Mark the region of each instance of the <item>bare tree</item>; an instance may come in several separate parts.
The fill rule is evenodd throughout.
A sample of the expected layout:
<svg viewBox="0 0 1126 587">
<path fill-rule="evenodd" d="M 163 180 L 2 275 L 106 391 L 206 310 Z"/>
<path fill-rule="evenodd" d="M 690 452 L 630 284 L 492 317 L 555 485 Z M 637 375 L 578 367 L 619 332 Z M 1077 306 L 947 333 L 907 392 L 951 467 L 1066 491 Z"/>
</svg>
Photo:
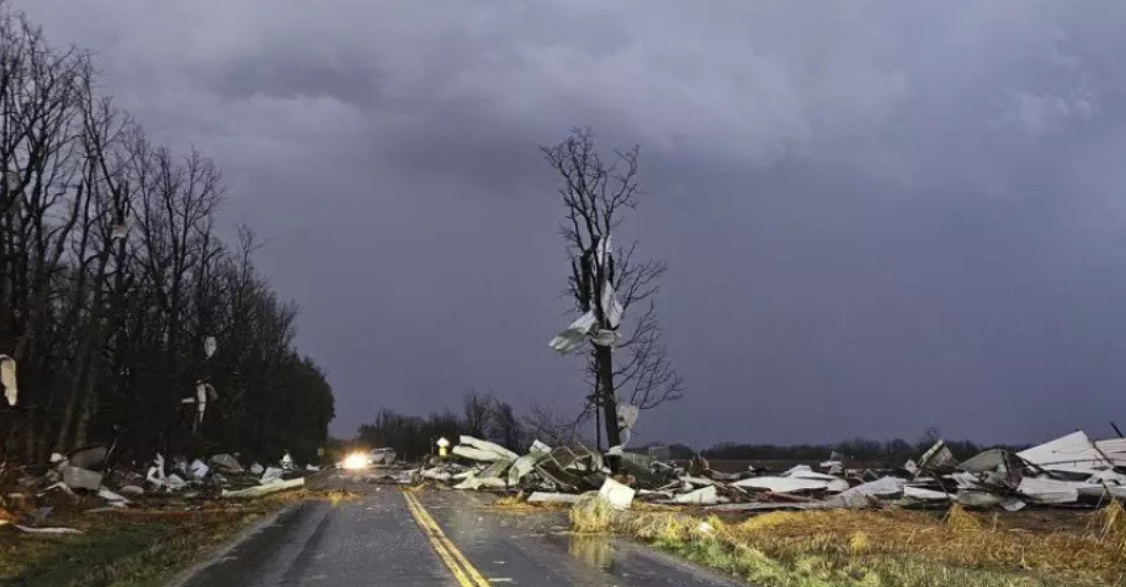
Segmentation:
<svg viewBox="0 0 1126 587">
<path fill-rule="evenodd" d="M 465 433 L 478 438 L 486 438 L 494 419 L 494 400 L 491 394 L 482 394 L 475 391 L 468 391 L 464 397 L 463 413 Z"/>
<path fill-rule="evenodd" d="M 543 406 L 533 406 L 523 415 L 522 424 L 526 439 L 533 440 L 537 439 L 550 445 L 563 445 L 572 444 L 580 439 L 578 430 L 580 425 L 588 420 L 593 408 L 589 406 L 575 419 L 567 419 L 560 417 L 556 411 Z"/>
<path fill-rule="evenodd" d="M 659 279 L 666 270 L 666 263 L 655 259 L 637 260 L 637 241 L 624 248 L 614 248 L 611 236 L 621 227 L 626 211 L 636 208 L 641 192 L 637 179 L 639 150 L 636 146 L 627 151 L 614 150 L 614 161 L 604 161 L 595 148 L 593 132 L 589 129 L 574 129 L 566 139 L 553 146 L 540 148 L 546 160 L 563 181 L 558 191 L 566 210 L 561 229 L 570 263 L 567 293 L 578 311 L 593 318 L 587 371 L 593 391 L 589 401 L 596 417 L 605 427 L 608 443 L 611 447 L 621 445 L 616 408 L 623 388 L 629 389 L 630 402 L 642 409 L 651 409 L 667 401 L 678 399 L 684 392 L 683 381 L 672 366 L 667 352 L 660 342 L 660 333 L 653 299 L 659 292 Z M 624 338 L 619 332 L 622 317 L 636 313 L 638 307 L 644 307 L 641 313 L 631 318 L 632 326 Z M 628 358 L 620 365 L 615 365 L 615 353 L 624 351 Z"/>
<path fill-rule="evenodd" d="M 527 441 L 520 420 L 511 406 L 494 398 L 492 409 L 493 438 L 508 449 L 521 453 L 527 449 L 525 445 Z"/>
</svg>

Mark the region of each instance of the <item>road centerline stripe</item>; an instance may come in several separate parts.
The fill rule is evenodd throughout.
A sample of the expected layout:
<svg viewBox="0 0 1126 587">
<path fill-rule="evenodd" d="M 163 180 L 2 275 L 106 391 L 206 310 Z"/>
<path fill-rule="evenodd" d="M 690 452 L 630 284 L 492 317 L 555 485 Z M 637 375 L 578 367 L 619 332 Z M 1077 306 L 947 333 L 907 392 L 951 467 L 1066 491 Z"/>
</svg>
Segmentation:
<svg viewBox="0 0 1126 587">
<path fill-rule="evenodd" d="M 452 555 L 441 541 L 434 530 L 429 526 L 420 509 L 421 505 L 416 502 L 411 495 L 404 491 L 403 495 L 409 511 L 425 537 L 433 549 L 452 574 L 461 587 L 478 587 L 469 578 Z"/>
<path fill-rule="evenodd" d="M 414 495 L 404 492 L 404 494 L 420 515 L 428 528 L 460 565 L 465 572 L 472 580 L 475 587 L 490 587 L 490 582 L 474 567 L 460 550 L 456 547 L 421 503 Z"/>
</svg>

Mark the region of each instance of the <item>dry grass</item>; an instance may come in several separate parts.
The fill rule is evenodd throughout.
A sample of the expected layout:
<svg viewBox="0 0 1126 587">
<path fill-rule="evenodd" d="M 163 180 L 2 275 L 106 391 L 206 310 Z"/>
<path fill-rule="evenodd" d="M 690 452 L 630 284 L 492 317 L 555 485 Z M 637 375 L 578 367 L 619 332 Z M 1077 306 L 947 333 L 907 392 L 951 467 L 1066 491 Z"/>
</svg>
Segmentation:
<svg viewBox="0 0 1126 587">
<path fill-rule="evenodd" d="M 708 565 L 728 571 L 768 587 L 846 586 L 867 587 L 920 587 L 962 585 L 1010 587 L 1106 585 L 1126 585 L 1126 511 L 1117 503 L 1094 513 L 1065 512 L 1075 519 L 1065 530 L 1030 532 L 1009 521 L 1003 529 L 997 518 L 970 513 L 955 505 L 942 519 L 923 513 L 900 510 L 870 511 L 833 510 L 767 513 L 736 523 L 670 513 L 615 512 L 604 506 L 583 502 L 571 511 L 572 528 L 578 532 L 620 532 Z"/>
</svg>

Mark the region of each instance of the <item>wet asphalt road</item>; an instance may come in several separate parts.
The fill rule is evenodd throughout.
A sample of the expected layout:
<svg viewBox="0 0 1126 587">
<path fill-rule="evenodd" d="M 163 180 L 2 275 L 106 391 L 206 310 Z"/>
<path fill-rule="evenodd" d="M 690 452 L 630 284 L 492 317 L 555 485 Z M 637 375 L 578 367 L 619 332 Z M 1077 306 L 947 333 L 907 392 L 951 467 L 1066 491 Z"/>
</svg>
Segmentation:
<svg viewBox="0 0 1126 587">
<path fill-rule="evenodd" d="M 308 502 L 291 509 L 183 584 L 187 587 L 358 586 L 414 587 L 429 586 L 463 587 L 439 555 L 420 523 L 416 521 L 398 487 L 361 484 L 347 488 L 362 492 L 362 498 L 333 505 L 327 502 Z M 567 535 L 565 515 L 555 514 L 502 513 L 484 508 L 487 496 L 465 492 L 430 491 L 418 495 L 421 505 L 453 545 L 488 584 L 545 587 L 584 586 L 649 587 L 727 587 L 745 584 L 690 566 L 633 544 L 608 538 Z"/>
</svg>

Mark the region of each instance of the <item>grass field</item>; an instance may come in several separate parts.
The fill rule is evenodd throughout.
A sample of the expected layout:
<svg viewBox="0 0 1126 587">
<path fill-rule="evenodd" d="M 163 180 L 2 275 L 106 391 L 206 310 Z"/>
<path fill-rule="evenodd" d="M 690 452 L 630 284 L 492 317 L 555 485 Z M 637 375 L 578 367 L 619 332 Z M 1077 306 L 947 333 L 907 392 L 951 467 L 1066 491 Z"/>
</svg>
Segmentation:
<svg viewBox="0 0 1126 587">
<path fill-rule="evenodd" d="M 1094 512 L 1050 511 L 991 514 L 969 513 L 956 506 L 943 515 L 902 510 L 862 511 L 838 510 L 769 513 L 737 520 L 691 515 L 673 511 L 614 512 L 595 499 L 579 503 L 571 512 L 572 529 L 577 532 L 615 532 L 768 587 L 948 587 L 955 584 L 989 587 L 1078 587 L 1126 584 L 1126 513 L 1119 504 Z"/>
</svg>

